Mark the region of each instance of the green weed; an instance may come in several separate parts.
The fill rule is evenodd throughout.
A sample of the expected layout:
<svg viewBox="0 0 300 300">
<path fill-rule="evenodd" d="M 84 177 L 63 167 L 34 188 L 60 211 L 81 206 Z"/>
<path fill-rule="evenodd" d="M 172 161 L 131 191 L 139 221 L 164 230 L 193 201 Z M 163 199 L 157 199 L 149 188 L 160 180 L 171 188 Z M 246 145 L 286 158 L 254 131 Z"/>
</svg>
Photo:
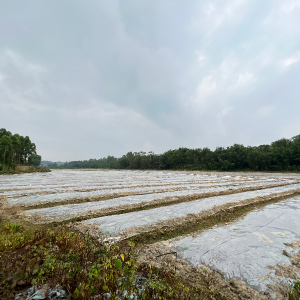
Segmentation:
<svg viewBox="0 0 300 300">
<path fill-rule="evenodd" d="M 137 256 L 134 249 L 134 242 L 126 242 L 115 244 L 97 240 L 88 235 L 70 231 L 67 227 L 62 226 L 54 228 L 41 228 L 36 230 L 30 229 L 26 230 L 22 226 L 2 221 L 0 225 L 0 299 L 13 299 L 15 294 L 33 285 L 46 283 L 53 287 L 58 284 L 72 295 L 72 299 L 93 299 L 95 295 L 100 295 L 99 299 L 103 299 L 105 293 L 109 293 L 112 299 L 117 299 L 122 295 L 127 299 L 131 295 L 139 299 L 186 299 L 191 299 L 190 295 L 195 295 L 194 299 L 206 299 L 205 294 L 194 288 L 184 285 L 172 272 L 164 271 L 146 266 L 137 264 Z M 142 290 L 137 289 L 135 283 L 136 275 L 142 273 L 147 279 Z"/>
<path fill-rule="evenodd" d="M 300 281 L 296 281 L 294 282 L 294 286 L 293 288 L 289 293 L 288 299 L 291 300 L 299 300 L 300 298 Z"/>
</svg>

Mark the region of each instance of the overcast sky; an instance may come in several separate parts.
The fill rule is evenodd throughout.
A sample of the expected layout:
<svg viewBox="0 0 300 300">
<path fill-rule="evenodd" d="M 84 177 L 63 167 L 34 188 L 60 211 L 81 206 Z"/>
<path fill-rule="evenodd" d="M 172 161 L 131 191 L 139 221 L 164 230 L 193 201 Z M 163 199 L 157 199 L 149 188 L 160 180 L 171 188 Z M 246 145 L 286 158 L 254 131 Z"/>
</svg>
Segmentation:
<svg viewBox="0 0 300 300">
<path fill-rule="evenodd" d="M 300 133 L 300 0 L 221 0 L 217 1 L 149 0 L 96 0 L 80 1 L 72 0 L 14 1 L 0 0 L 0 125 L 13 133 L 29 136 L 36 144 L 38 152 L 44 160 L 64 161 L 100 158 L 109 155 L 120 156 L 130 151 L 153 151 L 157 153 L 181 147 L 197 148 L 223 146 L 229 146 L 235 143 L 247 145 L 267 144 L 283 137 L 290 138 Z"/>
</svg>

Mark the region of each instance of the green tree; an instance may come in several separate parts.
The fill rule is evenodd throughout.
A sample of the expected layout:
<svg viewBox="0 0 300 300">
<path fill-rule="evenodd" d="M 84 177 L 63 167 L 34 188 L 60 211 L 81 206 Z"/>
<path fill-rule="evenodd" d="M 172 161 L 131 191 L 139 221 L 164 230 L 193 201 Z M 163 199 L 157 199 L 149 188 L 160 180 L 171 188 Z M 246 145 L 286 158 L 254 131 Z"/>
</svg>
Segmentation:
<svg viewBox="0 0 300 300">
<path fill-rule="evenodd" d="M 36 148 L 35 144 L 31 142 L 30 138 L 27 136 L 26 136 L 23 141 L 23 143 L 22 147 L 23 153 L 24 163 L 28 162 L 29 155 L 36 154 Z"/>
<path fill-rule="evenodd" d="M 1 128 L 0 131 L 0 138 L 2 138 L 2 136 L 10 136 L 13 134 L 11 132 L 6 130 L 5 128 Z"/>
<path fill-rule="evenodd" d="M 298 136 L 294 136 L 291 140 L 291 144 L 292 158 L 291 164 L 293 167 L 293 169 L 300 170 L 300 135 L 296 135 Z"/>
<path fill-rule="evenodd" d="M 121 169 L 125 169 L 128 168 L 129 164 L 129 160 L 126 155 L 124 155 L 117 161 L 119 161 L 119 165 Z"/>
<path fill-rule="evenodd" d="M 36 151 L 36 145 L 32 142 L 28 136 L 24 137 L 17 134 L 12 135 L 12 133 L 4 128 L 0 128 L 0 163 L 9 166 L 10 168 L 14 166 L 14 164 L 25 164 L 30 161 L 37 164 L 38 158 L 33 156 L 37 154 Z"/>
<path fill-rule="evenodd" d="M 0 152 L 2 155 L 2 157 L 1 157 L 3 165 L 10 165 L 11 161 L 10 157 L 9 157 L 11 154 L 13 146 L 12 143 L 10 136 L 4 135 L 3 135 L 0 140 Z"/>
<path fill-rule="evenodd" d="M 9 137 L 11 138 L 12 146 L 12 151 L 11 156 L 12 162 L 16 162 L 15 163 L 19 162 L 18 156 L 21 150 L 21 143 L 18 135 L 16 134 Z"/>
<path fill-rule="evenodd" d="M 40 164 L 41 163 L 41 159 L 42 159 L 40 155 L 34 154 L 30 156 L 28 160 L 29 164 L 34 165 L 32 166 L 38 167 Z"/>
<path fill-rule="evenodd" d="M 271 149 L 270 147 L 273 164 L 273 169 L 278 170 L 288 170 L 291 162 L 292 161 L 292 157 L 291 140 L 282 138 L 284 139 L 279 140 L 272 143 L 271 144 Z"/>
</svg>

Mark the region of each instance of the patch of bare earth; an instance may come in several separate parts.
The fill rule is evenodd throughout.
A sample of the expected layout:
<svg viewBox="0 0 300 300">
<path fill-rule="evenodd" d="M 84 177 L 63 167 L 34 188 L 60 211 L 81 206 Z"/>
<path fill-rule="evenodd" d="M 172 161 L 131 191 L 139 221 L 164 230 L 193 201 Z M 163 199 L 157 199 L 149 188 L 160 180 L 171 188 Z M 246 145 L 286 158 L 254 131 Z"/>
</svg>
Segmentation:
<svg viewBox="0 0 300 300">
<path fill-rule="evenodd" d="M 168 270 L 172 270 L 185 282 L 196 287 L 208 289 L 211 293 L 211 299 L 227 299 L 238 300 L 251 299 L 264 300 L 270 298 L 270 294 L 267 291 L 266 295 L 261 295 L 253 289 L 245 284 L 245 282 L 238 280 L 234 278 L 229 281 L 225 279 L 221 272 L 212 270 L 203 264 L 199 267 L 192 266 L 184 260 L 178 258 L 176 251 L 166 249 L 169 245 L 166 243 L 162 243 L 158 244 L 152 245 L 139 250 L 139 263 L 144 264 L 149 264 L 159 268 L 164 268 Z"/>
<path fill-rule="evenodd" d="M 269 266 L 270 269 L 275 270 L 275 275 L 279 280 L 283 277 L 292 279 L 291 280 L 291 284 L 294 280 L 300 280 L 300 252 L 298 252 L 300 248 L 300 241 L 295 241 L 295 242 L 288 244 L 290 243 L 285 243 L 286 246 L 291 248 L 290 252 L 283 250 L 283 254 L 288 257 L 289 257 L 291 264 L 277 265 L 273 266 Z M 285 284 L 270 284 L 269 287 L 271 289 L 275 292 L 274 293 L 278 295 L 278 299 L 285 299 L 288 295 L 290 287 Z"/>
</svg>

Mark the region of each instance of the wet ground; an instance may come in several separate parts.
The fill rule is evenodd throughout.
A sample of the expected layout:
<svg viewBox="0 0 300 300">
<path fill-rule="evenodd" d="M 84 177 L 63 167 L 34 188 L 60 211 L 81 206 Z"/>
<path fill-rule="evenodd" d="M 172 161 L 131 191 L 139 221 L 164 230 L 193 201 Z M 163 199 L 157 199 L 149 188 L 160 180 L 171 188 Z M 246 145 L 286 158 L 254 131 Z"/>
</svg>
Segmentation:
<svg viewBox="0 0 300 300">
<path fill-rule="evenodd" d="M 200 172 L 130 171 L 105 170 L 101 171 L 65 170 L 55 170 L 50 173 L 40 173 L 0 176 L 0 199 L 6 206 L 17 210 L 22 218 L 36 222 L 48 222 L 66 220 L 76 217 L 84 217 L 82 224 L 86 226 L 93 225 L 99 233 L 112 237 L 122 238 L 126 236 L 137 235 L 166 225 L 175 227 L 184 223 L 189 224 L 201 219 L 203 214 L 210 215 L 256 203 L 265 203 L 261 209 L 254 210 L 241 219 L 228 225 L 211 228 L 205 231 L 177 237 L 166 242 L 169 248 L 178 252 L 178 257 L 197 267 L 202 263 L 211 268 L 221 271 L 227 279 L 236 278 L 242 280 L 258 291 L 271 291 L 270 284 L 286 284 L 300 274 L 293 260 L 299 248 L 287 246 L 300 240 L 300 197 L 294 194 L 300 191 L 300 174 Z M 281 199 L 280 197 L 286 197 L 283 201 L 272 203 Z M 100 218 L 94 215 L 101 214 Z"/>
</svg>

